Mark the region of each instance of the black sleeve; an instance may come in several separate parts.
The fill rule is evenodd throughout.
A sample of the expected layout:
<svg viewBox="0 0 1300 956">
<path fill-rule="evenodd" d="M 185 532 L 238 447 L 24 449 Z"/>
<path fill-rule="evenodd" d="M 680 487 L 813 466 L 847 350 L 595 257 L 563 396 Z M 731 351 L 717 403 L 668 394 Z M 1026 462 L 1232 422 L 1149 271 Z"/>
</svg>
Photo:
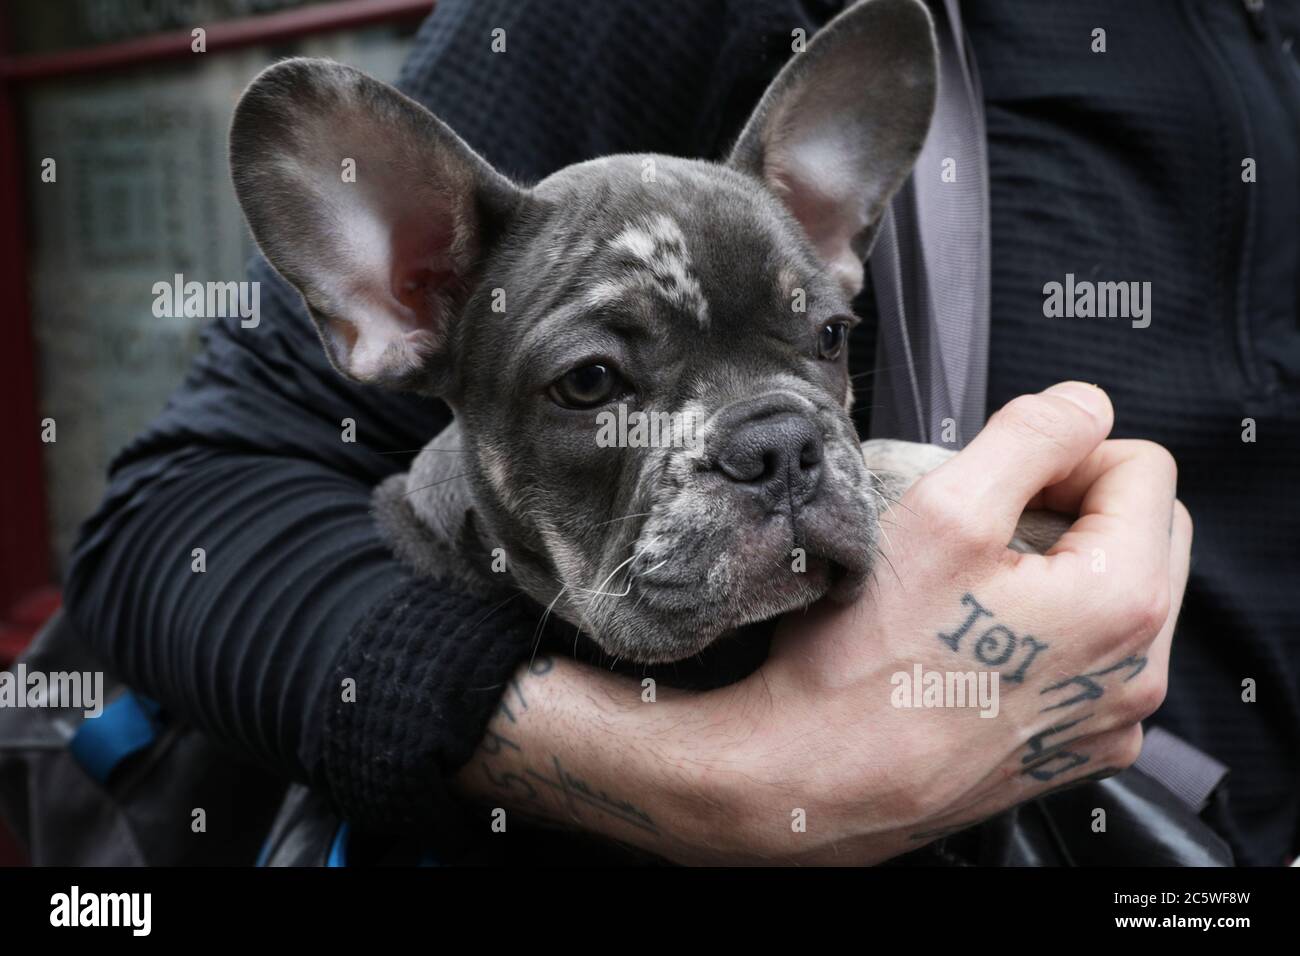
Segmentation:
<svg viewBox="0 0 1300 956">
<path fill-rule="evenodd" d="M 184 383 L 149 429 L 116 458 L 105 502 L 84 528 L 71 562 L 64 592 L 71 616 L 120 676 L 179 716 L 290 777 L 316 784 L 361 820 L 385 827 L 396 811 L 381 799 L 358 805 L 356 775 L 372 782 L 374 754 L 393 750 L 391 730 L 375 724 L 370 739 L 346 732 L 352 754 L 324 750 L 336 722 L 346 729 L 354 714 L 417 699 L 425 709 L 403 757 L 422 771 L 409 779 L 430 814 L 437 814 L 441 780 L 473 751 L 504 681 L 529 649 L 536 620 L 512 606 L 495 610 L 408 576 L 381 541 L 368 509 L 373 484 L 404 467 L 418 448 L 449 421 L 442 404 L 353 386 L 331 370 L 295 292 L 258 261 L 249 276 L 260 283 L 261 321 L 257 329 L 240 329 L 237 319 L 214 322 Z M 356 705 L 343 704 L 342 678 L 356 681 Z M 390 667 L 398 650 L 421 665 Z M 358 646 L 369 634 L 382 656 Z M 413 601 L 429 613 L 408 614 Z"/>
<path fill-rule="evenodd" d="M 369 515 L 369 493 L 450 420 L 443 404 L 353 385 L 330 369 L 297 295 L 259 259 L 249 273 L 261 286 L 261 324 L 246 330 L 235 320 L 215 320 L 189 373 L 160 416 L 114 460 L 106 499 L 84 528 L 70 564 L 64 592 L 71 617 L 124 679 L 214 736 L 329 794 L 351 819 L 373 827 L 445 830 L 454 816 L 445 781 L 472 754 L 509 675 L 530 650 L 536 624 L 523 602 L 489 608 L 427 581 L 413 581 L 389 554 Z M 593 5 L 575 0 L 444 0 L 422 28 L 401 85 L 446 120 L 490 161 L 511 175 L 536 179 L 572 161 L 633 148 L 705 156 L 719 153 L 787 50 L 795 0 L 733 3 L 670 5 L 621 0 Z M 507 53 L 492 53 L 492 30 L 506 29 Z M 356 681 L 356 702 L 342 702 L 343 679 Z M 346 421 L 355 422 L 355 441 L 345 441 Z M 195 549 L 203 549 L 204 570 L 196 571 Z"/>
</svg>

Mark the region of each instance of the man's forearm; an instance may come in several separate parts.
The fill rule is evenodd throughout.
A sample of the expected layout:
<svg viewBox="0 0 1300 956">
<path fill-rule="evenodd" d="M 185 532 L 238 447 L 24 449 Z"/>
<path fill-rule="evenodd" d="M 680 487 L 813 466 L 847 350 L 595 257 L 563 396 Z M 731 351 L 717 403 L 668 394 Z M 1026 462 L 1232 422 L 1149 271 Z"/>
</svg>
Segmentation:
<svg viewBox="0 0 1300 956">
<path fill-rule="evenodd" d="M 482 827 L 491 829 L 494 819 L 504 819 L 507 834 L 516 821 L 572 828 L 603 836 L 681 863 L 719 859 L 726 850 L 713 844 L 723 808 L 711 795 L 730 774 L 711 757 L 728 730 L 708 719 L 712 709 L 695 707 L 697 696 L 661 688 L 655 701 L 646 700 L 638 683 L 564 658 L 540 657 L 515 673 L 476 753 L 455 779 L 461 793 L 483 807 Z M 734 818 L 735 805 L 725 807 Z"/>
</svg>

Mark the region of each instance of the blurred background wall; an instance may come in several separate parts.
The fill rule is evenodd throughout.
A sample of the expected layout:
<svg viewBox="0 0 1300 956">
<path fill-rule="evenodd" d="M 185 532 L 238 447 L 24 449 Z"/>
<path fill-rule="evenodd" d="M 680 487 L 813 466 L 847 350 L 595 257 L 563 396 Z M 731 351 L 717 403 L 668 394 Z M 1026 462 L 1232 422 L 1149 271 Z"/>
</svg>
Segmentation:
<svg viewBox="0 0 1300 956">
<path fill-rule="evenodd" d="M 160 410 L 198 347 L 203 318 L 156 318 L 153 286 L 177 275 L 202 283 L 240 281 L 252 247 L 230 186 L 226 155 L 227 126 L 238 94 L 255 73 L 278 58 L 294 55 L 326 56 L 353 64 L 387 81 L 395 79 L 418 24 L 433 8 L 433 0 L 4 0 L 0 5 L 0 389 L 0 670 L 8 667 L 59 603 L 58 584 L 79 525 L 97 507 L 114 454 Z M 24 859 L 14 839 L 0 826 L 0 867 Z"/>
<path fill-rule="evenodd" d="M 49 580 L 60 576 L 79 524 L 97 505 L 113 454 L 160 410 L 197 347 L 203 319 L 154 317 L 152 286 L 179 273 L 198 282 L 240 280 L 252 248 L 230 185 L 226 155 L 228 122 L 239 92 L 259 69 L 288 55 L 326 56 L 355 65 L 385 80 L 394 80 L 417 25 L 433 4 L 391 0 L 59 0 L 17 0 L 5 5 L 5 79 L 14 128 L 3 148 L 17 155 L 20 223 L 4 222 L 6 231 L 18 229 L 25 245 L 28 315 L 4 315 L 0 322 L 29 322 L 38 417 L 55 419 L 57 441 L 40 443 Z M 193 52 L 193 29 L 204 29 L 206 52 Z M 47 159 L 54 159 L 55 182 L 42 181 Z M 26 442 L 39 433 L 27 422 Z"/>
</svg>

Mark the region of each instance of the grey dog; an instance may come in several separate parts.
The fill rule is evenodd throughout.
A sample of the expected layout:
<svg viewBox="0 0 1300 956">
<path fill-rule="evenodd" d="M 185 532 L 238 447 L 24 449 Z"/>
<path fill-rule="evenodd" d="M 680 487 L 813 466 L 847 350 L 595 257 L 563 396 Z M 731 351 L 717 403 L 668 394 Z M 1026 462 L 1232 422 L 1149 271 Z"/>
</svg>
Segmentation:
<svg viewBox="0 0 1300 956">
<path fill-rule="evenodd" d="M 852 297 L 863 287 L 863 264 L 886 206 L 913 166 L 931 123 L 937 80 L 933 26 L 918 0 L 865 0 L 839 15 L 793 56 L 765 93 L 724 163 L 646 154 L 610 156 L 564 168 L 529 188 L 508 181 L 422 106 L 356 70 L 329 61 L 294 59 L 270 67 L 254 80 L 237 107 L 231 134 L 233 181 L 253 234 L 270 263 L 301 292 L 333 365 L 356 382 L 440 396 L 453 408 L 456 422 L 419 453 L 410 470 L 376 489 L 376 517 L 399 556 L 418 569 L 487 596 L 521 589 L 617 656 L 646 663 L 681 660 L 729 632 L 820 600 L 858 597 L 874 569 L 882 509 L 949 451 L 901 442 L 859 442 L 848 413 L 853 401 L 846 356 Z M 598 441 L 598 430 L 616 408 L 623 421 L 666 414 L 691 441 Z"/>
</svg>

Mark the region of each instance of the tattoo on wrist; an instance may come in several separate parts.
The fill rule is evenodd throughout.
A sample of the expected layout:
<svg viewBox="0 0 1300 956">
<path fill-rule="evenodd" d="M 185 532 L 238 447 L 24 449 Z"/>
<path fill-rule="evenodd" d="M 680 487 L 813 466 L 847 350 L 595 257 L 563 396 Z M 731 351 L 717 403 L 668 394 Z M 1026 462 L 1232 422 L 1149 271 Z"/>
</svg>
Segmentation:
<svg viewBox="0 0 1300 956">
<path fill-rule="evenodd" d="M 543 825 L 582 820 L 584 811 L 601 814 L 653 835 L 660 835 L 659 826 L 649 813 L 631 801 L 612 795 L 564 767 L 559 757 L 553 754 L 542 755 L 540 764 L 534 761 L 511 728 L 518 725 L 528 710 L 530 693 L 526 680 L 517 675 L 511 679 L 498 707 L 496 716 L 480 744 L 482 773 L 493 790 L 512 797 L 524 806 L 516 809 L 531 822 Z M 530 663 L 523 678 L 541 678 L 552 670 L 555 664 L 550 657 L 539 657 Z"/>
</svg>

